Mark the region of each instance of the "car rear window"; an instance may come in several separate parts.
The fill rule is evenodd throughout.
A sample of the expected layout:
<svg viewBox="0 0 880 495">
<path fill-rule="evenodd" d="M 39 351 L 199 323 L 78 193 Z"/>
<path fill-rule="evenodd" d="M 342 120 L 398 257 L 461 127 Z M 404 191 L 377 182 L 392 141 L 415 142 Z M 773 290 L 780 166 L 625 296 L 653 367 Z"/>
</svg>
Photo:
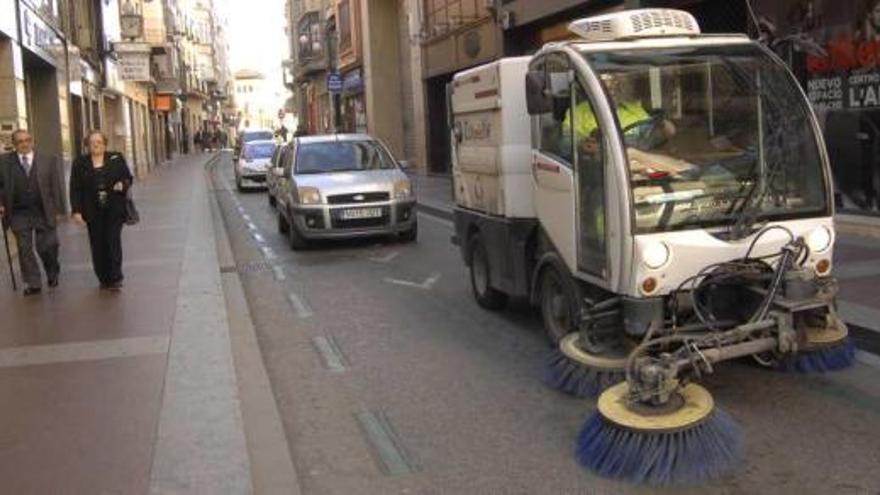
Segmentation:
<svg viewBox="0 0 880 495">
<path fill-rule="evenodd" d="M 271 131 L 255 131 L 253 132 L 245 132 L 242 136 L 242 142 L 247 142 L 261 140 L 270 140 L 274 137 Z"/>
<path fill-rule="evenodd" d="M 275 149 L 275 145 L 271 143 L 256 143 L 254 144 L 250 144 L 244 148 L 244 152 L 243 154 L 245 159 L 258 159 L 271 158 Z"/>
<path fill-rule="evenodd" d="M 296 161 L 296 174 L 309 174 L 388 169 L 392 169 L 396 166 L 393 160 L 385 150 L 374 141 L 336 141 L 332 142 L 306 143 L 299 146 Z"/>
</svg>

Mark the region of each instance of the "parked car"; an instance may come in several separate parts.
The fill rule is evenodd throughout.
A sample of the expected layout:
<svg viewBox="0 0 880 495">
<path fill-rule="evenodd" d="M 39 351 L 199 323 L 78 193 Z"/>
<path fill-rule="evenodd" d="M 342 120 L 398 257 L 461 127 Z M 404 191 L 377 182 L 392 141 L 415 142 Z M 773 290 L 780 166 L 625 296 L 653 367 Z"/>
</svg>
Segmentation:
<svg viewBox="0 0 880 495">
<path fill-rule="evenodd" d="M 287 143 L 276 148 L 266 172 L 266 185 L 268 201 L 270 206 L 275 206 L 278 193 L 278 185 L 280 181 L 280 176 L 283 169 L 283 165 L 286 161 L 292 148 L 291 143 Z"/>
<path fill-rule="evenodd" d="M 274 134 L 272 130 L 266 129 L 248 129 L 240 132 L 236 141 L 234 149 L 234 159 L 238 160 L 240 156 L 241 150 L 244 144 L 252 141 L 256 141 L 260 140 L 267 141 L 274 139 Z"/>
<path fill-rule="evenodd" d="M 271 140 L 260 140 L 256 141 L 251 141 L 244 144 L 239 158 L 235 163 L 235 176 L 236 186 L 239 191 L 243 191 L 246 185 L 256 185 L 260 187 L 265 186 L 266 175 L 266 171 L 270 164 L 270 161 L 276 149 L 276 143 Z"/>
<path fill-rule="evenodd" d="M 310 240 L 347 238 L 386 235 L 397 235 L 405 242 L 416 241 L 418 229 L 415 209 L 416 201 L 411 183 L 400 165 L 382 143 L 367 134 L 298 137 L 291 142 L 282 168 L 273 170 L 278 180 L 276 199 L 279 232 L 288 235 L 291 249 L 304 249 Z"/>
</svg>

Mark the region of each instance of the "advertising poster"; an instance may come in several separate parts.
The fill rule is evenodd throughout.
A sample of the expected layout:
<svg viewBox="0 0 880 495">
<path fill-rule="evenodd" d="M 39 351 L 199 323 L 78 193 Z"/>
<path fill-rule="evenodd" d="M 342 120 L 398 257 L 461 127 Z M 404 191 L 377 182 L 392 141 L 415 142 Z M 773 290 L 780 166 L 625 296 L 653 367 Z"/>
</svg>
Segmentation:
<svg viewBox="0 0 880 495">
<path fill-rule="evenodd" d="M 791 67 L 815 109 L 823 126 L 837 189 L 836 200 L 839 208 L 857 213 L 880 214 L 880 67 L 880 0 L 755 0 L 754 6 L 768 45 Z"/>
</svg>

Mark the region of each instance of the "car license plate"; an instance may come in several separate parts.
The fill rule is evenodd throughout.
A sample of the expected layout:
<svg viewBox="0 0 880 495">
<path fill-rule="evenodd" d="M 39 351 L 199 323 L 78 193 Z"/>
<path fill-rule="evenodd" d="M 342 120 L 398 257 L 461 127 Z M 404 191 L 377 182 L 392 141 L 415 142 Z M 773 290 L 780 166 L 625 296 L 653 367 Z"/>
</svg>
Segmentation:
<svg viewBox="0 0 880 495">
<path fill-rule="evenodd" d="M 361 208 L 359 209 L 352 209 L 342 210 L 340 213 L 340 218 L 344 220 L 366 219 L 373 218 L 378 218 L 382 217 L 382 208 Z"/>
</svg>

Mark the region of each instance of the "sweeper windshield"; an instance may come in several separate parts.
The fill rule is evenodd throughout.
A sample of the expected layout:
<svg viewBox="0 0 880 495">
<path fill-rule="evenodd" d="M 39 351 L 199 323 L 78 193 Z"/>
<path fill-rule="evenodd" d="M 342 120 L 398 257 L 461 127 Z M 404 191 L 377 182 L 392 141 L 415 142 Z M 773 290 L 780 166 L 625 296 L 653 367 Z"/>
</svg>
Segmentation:
<svg viewBox="0 0 880 495">
<path fill-rule="evenodd" d="M 617 117 L 628 158 L 636 234 L 731 225 L 745 221 L 750 223 L 820 216 L 830 213 L 823 159 L 807 102 L 790 73 L 759 47 L 748 43 L 705 46 L 619 50 L 612 52 L 584 52 L 584 57 L 600 77 Z"/>
</svg>

